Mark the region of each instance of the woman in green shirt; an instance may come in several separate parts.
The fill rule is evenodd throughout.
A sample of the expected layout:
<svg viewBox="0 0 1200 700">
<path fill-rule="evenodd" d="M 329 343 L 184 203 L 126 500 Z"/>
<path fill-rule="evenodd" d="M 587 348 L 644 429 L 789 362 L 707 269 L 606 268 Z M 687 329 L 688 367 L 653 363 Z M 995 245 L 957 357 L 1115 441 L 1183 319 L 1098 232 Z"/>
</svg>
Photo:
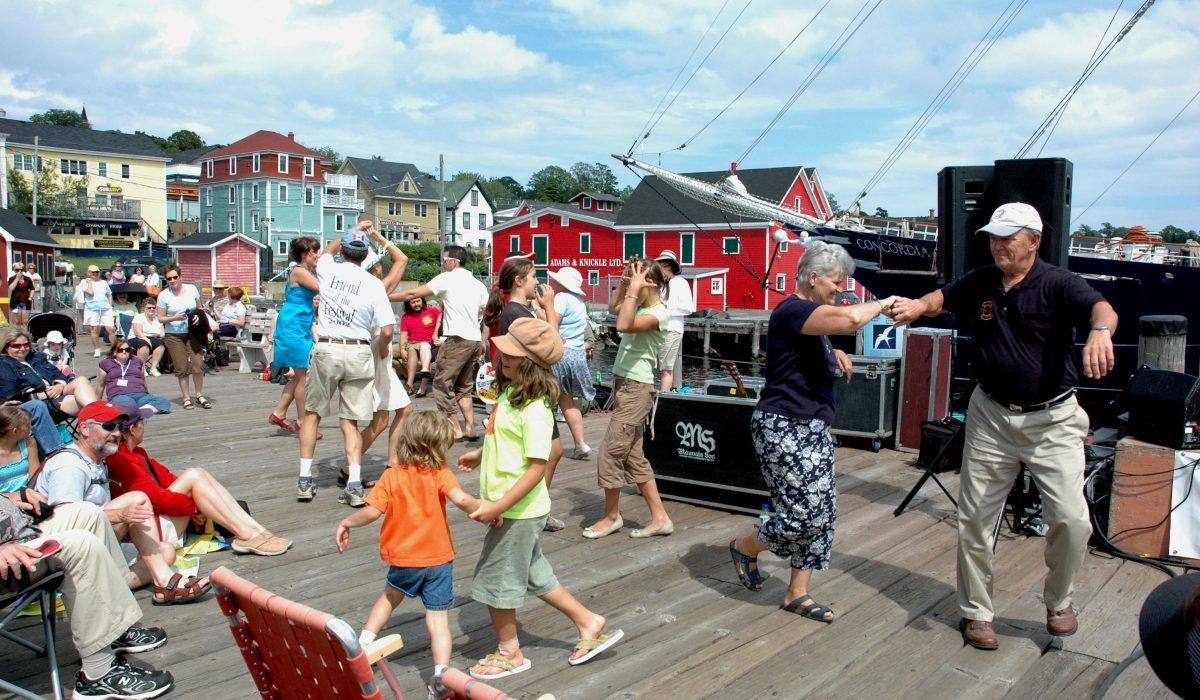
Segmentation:
<svg viewBox="0 0 1200 700">
<path fill-rule="evenodd" d="M 643 423 L 653 405 L 655 394 L 655 372 L 658 350 L 664 338 L 668 319 L 664 298 L 667 286 L 667 277 L 660 265 L 653 261 L 634 260 L 630 264 L 610 304 L 610 311 L 617 316 L 616 330 L 623 335 L 614 365 L 614 388 L 615 406 L 604 440 L 598 463 L 598 481 L 605 493 L 605 511 L 601 518 L 583 531 L 584 538 L 597 539 L 612 534 L 624 525 L 619 508 L 620 489 L 626 483 L 637 484 L 650 512 L 650 521 L 642 528 L 632 530 L 629 535 L 634 538 L 671 535 L 674 527 L 662 503 L 651 466 L 644 454 L 642 445 Z"/>
</svg>

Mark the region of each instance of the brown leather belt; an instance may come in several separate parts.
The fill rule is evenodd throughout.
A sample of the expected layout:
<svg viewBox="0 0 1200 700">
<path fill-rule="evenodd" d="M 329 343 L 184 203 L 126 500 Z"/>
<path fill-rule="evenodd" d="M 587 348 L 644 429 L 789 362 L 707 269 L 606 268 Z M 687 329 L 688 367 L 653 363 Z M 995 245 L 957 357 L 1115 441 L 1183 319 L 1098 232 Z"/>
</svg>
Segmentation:
<svg viewBox="0 0 1200 700">
<path fill-rule="evenodd" d="M 370 345 L 371 341 L 360 339 L 344 339 L 322 338 L 318 338 L 318 342 L 325 343 L 329 343 L 349 345 Z"/>
</svg>

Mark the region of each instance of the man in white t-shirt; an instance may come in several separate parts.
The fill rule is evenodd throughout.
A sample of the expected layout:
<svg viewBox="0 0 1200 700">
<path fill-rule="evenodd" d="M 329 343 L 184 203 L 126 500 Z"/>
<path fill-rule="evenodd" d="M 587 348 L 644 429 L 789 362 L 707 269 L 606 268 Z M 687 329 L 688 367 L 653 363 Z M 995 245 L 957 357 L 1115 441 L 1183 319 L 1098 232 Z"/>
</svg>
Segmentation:
<svg viewBox="0 0 1200 700">
<path fill-rule="evenodd" d="M 489 290 L 466 269 L 466 250 L 459 246 L 446 246 L 442 256 L 442 272 L 427 283 L 411 290 L 392 294 L 392 301 L 402 301 L 436 294 L 441 296 L 441 330 L 445 340 L 438 352 L 436 373 L 434 377 L 434 395 L 438 406 L 455 424 L 455 438 L 466 437 L 469 442 L 477 442 L 479 434 L 473 421 L 472 391 L 474 384 L 474 363 L 483 353 L 480 314 L 487 301 Z M 465 420 L 465 427 L 460 423 L 459 412 Z"/>
<path fill-rule="evenodd" d="M 696 306 L 691 288 L 686 280 L 680 275 L 681 269 L 676 254 L 670 250 L 665 250 L 655 259 L 667 273 L 668 281 L 668 294 L 665 301 L 668 313 L 668 321 L 664 340 L 660 346 L 658 356 L 658 368 L 661 373 L 660 390 L 665 392 L 680 388 L 682 384 L 682 339 L 684 331 L 685 318 L 696 311 Z"/>
<path fill-rule="evenodd" d="M 91 265 L 87 269 L 87 276 L 77 285 L 76 296 L 83 302 L 83 325 L 88 328 L 95 357 L 100 357 L 102 353 L 100 335 L 100 328 L 104 326 L 110 339 L 115 338 L 115 331 L 111 289 L 108 283 L 101 278 L 99 266 Z"/>
<path fill-rule="evenodd" d="M 357 421 L 371 421 L 375 410 L 374 384 L 375 362 L 372 353 L 388 358 L 396 319 L 382 282 L 361 267 L 369 249 L 367 231 L 374 227 L 371 221 L 361 221 L 358 226 L 329 243 L 318 260 L 316 271 L 319 287 L 319 304 L 316 328 L 317 337 L 306 381 L 305 415 L 301 424 L 300 441 L 300 472 L 297 494 L 298 500 L 311 501 L 317 489 L 311 470 L 321 413 L 333 397 L 339 398 L 339 416 L 347 465 L 347 484 L 338 500 L 356 508 L 365 505 L 361 474 L 361 438 Z M 379 327 L 378 338 L 372 346 L 372 327 Z M 333 258 L 340 250 L 342 262 Z"/>
</svg>

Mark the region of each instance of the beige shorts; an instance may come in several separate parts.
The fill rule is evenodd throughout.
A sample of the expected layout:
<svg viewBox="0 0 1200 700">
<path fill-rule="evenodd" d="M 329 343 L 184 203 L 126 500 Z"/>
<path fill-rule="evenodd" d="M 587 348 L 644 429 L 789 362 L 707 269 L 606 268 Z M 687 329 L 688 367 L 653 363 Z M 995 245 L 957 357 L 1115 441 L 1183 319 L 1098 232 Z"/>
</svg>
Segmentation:
<svg viewBox="0 0 1200 700">
<path fill-rule="evenodd" d="M 644 423 L 652 408 L 655 396 L 655 386 L 617 376 L 614 383 L 615 405 L 606 434 L 603 441 L 598 461 L 598 485 L 603 488 L 619 488 L 625 484 L 642 484 L 654 478 L 653 470 L 643 451 Z"/>
<path fill-rule="evenodd" d="M 659 348 L 657 359 L 657 369 L 660 371 L 674 371 L 681 351 L 683 333 L 670 331 L 664 334 L 664 339 Z"/>
<path fill-rule="evenodd" d="M 375 365 L 371 345 L 347 345 L 339 343 L 317 342 L 314 346 L 305 385 L 306 397 L 305 406 L 308 411 L 321 415 L 332 398 L 337 397 L 339 401 L 338 414 L 340 418 L 359 421 L 371 420 L 375 409 Z"/>
</svg>

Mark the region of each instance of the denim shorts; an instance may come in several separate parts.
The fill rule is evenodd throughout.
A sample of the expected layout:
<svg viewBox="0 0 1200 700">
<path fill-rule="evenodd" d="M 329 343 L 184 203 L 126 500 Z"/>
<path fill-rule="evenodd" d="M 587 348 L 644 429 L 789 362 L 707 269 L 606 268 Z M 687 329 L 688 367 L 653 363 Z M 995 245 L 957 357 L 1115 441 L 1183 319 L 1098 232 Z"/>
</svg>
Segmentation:
<svg viewBox="0 0 1200 700">
<path fill-rule="evenodd" d="M 453 561 L 430 567 L 406 567 L 390 566 L 387 577 L 387 585 L 409 597 L 420 597 L 426 610 L 437 611 L 449 610 L 453 604 L 452 577 Z"/>
</svg>

